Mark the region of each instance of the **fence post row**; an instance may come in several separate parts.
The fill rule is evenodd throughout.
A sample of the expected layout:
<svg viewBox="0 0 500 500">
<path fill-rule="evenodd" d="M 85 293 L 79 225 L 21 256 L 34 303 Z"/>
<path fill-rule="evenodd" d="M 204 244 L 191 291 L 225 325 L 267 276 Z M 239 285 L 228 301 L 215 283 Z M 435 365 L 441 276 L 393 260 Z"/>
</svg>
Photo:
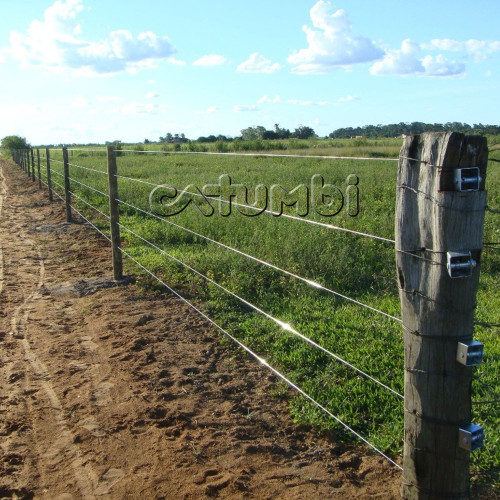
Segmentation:
<svg viewBox="0 0 500 500">
<path fill-rule="evenodd" d="M 120 248 L 121 243 L 120 236 L 119 217 L 117 171 L 116 155 L 114 146 L 108 146 L 107 151 L 108 184 L 110 215 L 110 226 L 112 249 L 113 273 L 114 279 L 117 281 L 123 279 L 123 269 L 122 256 Z M 66 217 L 67 222 L 72 222 L 71 191 L 68 152 L 67 148 L 63 146 L 62 150 L 63 158 Z M 33 149 L 26 149 L 14 152 L 14 161 L 22 168 L 27 170 L 28 176 L 35 180 L 35 168 L 34 153 Z M 47 181 L 49 196 L 49 200 L 53 202 L 53 197 L 51 175 L 50 152 L 49 148 L 45 149 L 46 157 Z M 39 184 L 41 190 L 41 171 L 40 152 L 37 148 L 37 165 Z M 31 155 L 31 171 L 30 168 L 30 153 Z"/>
<path fill-rule="evenodd" d="M 120 248 L 121 244 L 120 237 L 119 216 L 118 197 L 117 168 L 115 147 L 111 146 L 107 146 L 107 160 L 108 180 L 109 198 L 110 220 L 111 243 L 112 247 L 113 274 L 116 281 L 123 279 L 123 273 L 122 256 Z"/>
<path fill-rule="evenodd" d="M 31 157 L 32 171 L 32 180 L 34 183 L 36 179 L 35 174 L 35 168 L 34 151 L 32 147 L 30 150 Z"/>
<path fill-rule="evenodd" d="M 52 202 L 53 200 L 52 183 L 51 178 L 50 157 L 50 152 L 49 148 L 46 148 L 46 158 L 47 178 L 48 191 L 49 197 L 49 201 Z"/>
<path fill-rule="evenodd" d="M 396 219 L 396 261 L 405 343 L 405 428 L 402 493 L 403 499 L 469 499 L 469 478 L 470 452 L 482 444 L 482 429 L 471 424 L 471 394 L 472 366 L 481 362 L 482 344 L 472 341 L 476 293 L 478 284 L 482 243 L 486 195 L 484 188 L 488 155 L 486 138 L 476 136 L 466 136 L 456 133 L 428 133 L 406 138 L 401 150 L 397 184 Z"/>
<path fill-rule="evenodd" d="M 40 151 L 37 147 L 37 165 L 38 179 L 39 189 L 42 189 L 41 170 L 40 159 Z"/>
<path fill-rule="evenodd" d="M 71 189 L 70 185 L 69 164 L 67 148 L 63 146 L 62 150 L 63 156 L 64 179 L 65 195 L 66 217 L 67 222 L 72 222 L 71 203 Z"/>
</svg>

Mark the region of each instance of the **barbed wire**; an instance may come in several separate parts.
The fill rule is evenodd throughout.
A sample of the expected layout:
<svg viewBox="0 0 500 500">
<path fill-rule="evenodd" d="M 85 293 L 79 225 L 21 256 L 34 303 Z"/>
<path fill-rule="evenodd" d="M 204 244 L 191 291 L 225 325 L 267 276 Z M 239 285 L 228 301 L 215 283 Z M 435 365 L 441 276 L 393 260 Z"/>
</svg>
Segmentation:
<svg viewBox="0 0 500 500">
<path fill-rule="evenodd" d="M 53 179 L 51 179 L 52 184 L 54 184 L 58 186 L 63 190 L 65 190 L 65 186 L 62 185 Z M 64 200 L 64 198 L 60 198 Z M 55 190 L 52 191 L 56 192 Z"/>
<path fill-rule="evenodd" d="M 71 191 L 69 191 L 71 194 L 72 195 L 89 207 L 96 211 L 97 212 L 102 216 L 109 220 L 111 219 L 111 217 L 100 210 L 96 207 L 85 200 L 73 192 Z"/>
<path fill-rule="evenodd" d="M 275 375 L 308 400 L 367 445 L 387 460 L 398 469 L 402 471 L 402 467 L 389 457 L 373 444 L 354 430 L 320 403 L 291 381 L 284 375 L 269 364 L 266 360 L 262 358 L 204 313 L 197 307 L 168 285 L 133 257 L 125 250 L 119 247 L 120 251 L 154 279 L 196 312 L 213 326 L 223 333 L 227 337 L 260 363 L 274 373 Z"/>
<path fill-rule="evenodd" d="M 382 315 L 398 322 L 402 321 L 401 319 L 359 301 L 350 297 L 328 288 L 312 280 L 300 276 L 261 259 L 206 236 L 184 227 L 166 219 L 164 219 L 152 213 L 139 208 L 120 199 L 117 199 L 117 202 L 163 222 L 171 225 L 224 248 L 247 258 L 305 283 L 312 287 L 319 289 Z"/>
<path fill-rule="evenodd" d="M 366 378 L 383 387 L 402 399 L 404 399 L 404 396 L 380 381 L 371 376 L 334 353 L 323 347 L 308 337 L 302 334 L 289 325 L 271 315 L 212 279 L 192 267 L 186 263 L 175 257 L 129 228 L 121 224 L 118 225 L 162 254 L 168 257 L 217 287 L 260 314 L 264 316 L 278 325 L 284 330 L 291 333 L 317 348 L 326 354 L 354 370 Z"/>
<path fill-rule="evenodd" d="M 390 243 L 394 244 L 395 240 L 367 233 L 354 230 L 312 220 L 287 214 L 283 214 L 275 211 L 260 208 L 227 200 L 219 200 L 220 202 L 251 209 L 276 216 L 278 216 L 285 218 L 323 227 L 332 230 L 336 230 Z M 142 180 L 124 176 L 116 175 L 117 179 L 118 178 L 156 187 L 156 188 L 166 186 L 162 184 L 157 184 Z M 181 193 L 185 193 L 199 197 L 210 197 L 208 196 L 184 190 L 177 190 Z"/>
<path fill-rule="evenodd" d="M 55 194 L 60 200 L 65 201 L 63 197 L 55 190 L 52 188 L 50 188 L 48 184 L 42 179 L 42 183 L 46 186 L 47 186 L 47 188 L 51 190 L 53 194 Z"/>
<path fill-rule="evenodd" d="M 251 153 L 225 152 L 207 152 L 185 151 L 170 151 L 150 150 L 146 151 L 128 150 L 123 149 L 116 151 L 122 153 L 152 154 L 175 155 L 203 155 L 226 156 L 254 157 L 285 158 L 298 158 L 305 159 L 309 158 L 320 159 L 350 160 L 371 161 L 399 161 L 399 158 L 358 157 L 346 156 L 316 155 L 299 155 L 283 154 L 261 153 L 257 152 Z"/>
<path fill-rule="evenodd" d="M 92 187 L 73 178 L 69 177 L 68 178 L 69 180 L 74 182 L 84 187 L 93 191 L 106 197 L 107 198 L 109 198 L 109 194 Z"/>
<path fill-rule="evenodd" d="M 83 166 L 71 163 L 68 163 L 68 165 L 74 167 L 85 170 L 97 173 L 103 175 L 108 175 L 107 171 L 104 171 L 91 168 L 87 167 L 83 167 Z"/>
<path fill-rule="evenodd" d="M 107 153 L 107 150 L 103 148 L 104 149 L 85 149 L 77 148 L 79 149 L 73 148 L 66 148 L 67 151 L 86 152 L 94 152 Z M 56 151 L 60 148 L 56 148 L 52 149 L 49 150 L 56 150 Z"/>
</svg>

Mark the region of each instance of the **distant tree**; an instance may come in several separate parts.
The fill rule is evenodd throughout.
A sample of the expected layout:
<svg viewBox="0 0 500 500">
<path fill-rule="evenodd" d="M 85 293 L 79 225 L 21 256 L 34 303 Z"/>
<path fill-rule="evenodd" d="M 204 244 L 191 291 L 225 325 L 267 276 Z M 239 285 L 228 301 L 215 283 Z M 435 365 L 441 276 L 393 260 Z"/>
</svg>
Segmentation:
<svg viewBox="0 0 500 500">
<path fill-rule="evenodd" d="M 260 140 L 264 138 L 264 133 L 265 135 L 266 131 L 265 127 L 261 126 L 255 126 L 253 127 L 249 127 L 245 129 L 241 130 L 241 136 L 243 140 Z"/>
<path fill-rule="evenodd" d="M 277 139 L 279 138 L 275 131 L 270 130 L 266 130 L 263 134 L 262 139 L 268 140 Z"/>
<path fill-rule="evenodd" d="M 426 132 L 436 132 L 451 131 L 469 134 L 477 134 L 484 135 L 488 134 L 495 135 L 500 133 L 500 126 L 496 125 L 491 125 L 475 124 L 472 126 L 468 124 L 459 122 L 448 122 L 444 124 L 436 123 L 431 124 L 420 122 L 415 122 L 409 123 L 401 122 L 396 124 L 382 125 L 368 125 L 354 128 L 350 127 L 338 129 L 329 134 L 329 138 L 351 138 L 360 135 L 367 138 L 394 137 L 405 135 L 411 135 L 420 134 Z"/>
<path fill-rule="evenodd" d="M 274 131 L 278 139 L 286 139 L 290 138 L 291 134 L 290 130 L 289 129 L 281 128 L 280 129 L 279 124 L 275 124 L 274 127 Z"/>
<path fill-rule="evenodd" d="M 7 136 L 2 139 L 1 144 L 2 154 L 4 157 L 8 156 L 12 156 L 13 152 L 20 149 L 24 149 L 31 146 L 27 142 L 25 138 L 14 135 L 10 135 L 12 136 Z"/>
<path fill-rule="evenodd" d="M 149 144 L 152 142 L 150 140 L 146 138 L 144 141 L 144 144 Z"/>
<path fill-rule="evenodd" d="M 316 137 L 316 134 L 314 130 L 310 127 L 302 125 L 299 125 L 299 127 L 295 129 L 295 130 L 292 135 L 294 138 L 301 139 L 307 139 L 311 138 Z"/>
</svg>

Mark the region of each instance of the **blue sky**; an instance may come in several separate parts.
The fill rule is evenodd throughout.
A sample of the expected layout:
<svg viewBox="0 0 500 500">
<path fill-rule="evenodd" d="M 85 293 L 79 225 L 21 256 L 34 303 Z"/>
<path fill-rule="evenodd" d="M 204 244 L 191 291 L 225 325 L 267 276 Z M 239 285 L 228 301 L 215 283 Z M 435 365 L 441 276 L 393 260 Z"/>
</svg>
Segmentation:
<svg viewBox="0 0 500 500">
<path fill-rule="evenodd" d="M 238 135 L 242 128 L 258 124 L 272 129 L 275 123 L 292 130 L 301 124 L 311 126 L 321 137 L 340 127 L 413 121 L 498 124 L 500 115 L 500 38 L 498 27 L 500 8 L 499 0 L 451 1 L 422 0 L 418 3 L 389 0 L 369 3 L 365 0 L 319 1 L 274 0 L 243 2 L 232 0 L 144 0 L 135 3 L 112 0 L 3 0 L 0 22 L 0 137 L 12 134 L 24 135 L 32 144 L 155 140 L 167 133 L 183 133 L 190 138 L 211 134 Z"/>
</svg>

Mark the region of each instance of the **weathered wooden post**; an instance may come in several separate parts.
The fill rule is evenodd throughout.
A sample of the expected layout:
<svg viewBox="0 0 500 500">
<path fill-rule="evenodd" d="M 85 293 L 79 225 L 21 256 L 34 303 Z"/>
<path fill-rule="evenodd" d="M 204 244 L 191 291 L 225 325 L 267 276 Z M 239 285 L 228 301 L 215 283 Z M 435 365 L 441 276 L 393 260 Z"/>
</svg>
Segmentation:
<svg viewBox="0 0 500 500">
<path fill-rule="evenodd" d="M 27 149 L 25 150 L 24 151 L 24 155 L 25 171 L 27 174 L 29 178 L 31 176 L 30 171 L 29 154 L 28 149 Z"/>
<path fill-rule="evenodd" d="M 42 189 L 41 170 L 40 161 L 40 152 L 38 147 L 37 150 L 37 165 L 38 179 L 39 189 Z"/>
<path fill-rule="evenodd" d="M 63 155 L 64 174 L 65 196 L 66 214 L 66 218 L 67 222 L 72 222 L 71 203 L 70 176 L 69 173 L 69 164 L 67 148 L 63 147 L 62 149 Z"/>
<path fill-rule="evenodd" d="M 484 189 L 488 152 L 486 138 L 455 133 L 427 133 L 420 135 L 407 137 L 401 150 L 397 186 L 396 219 L 396 259 L 405 343 L 405 432 L 402 495 L 403 499 L 469 499 L 469 476 L 470 452 L 482 444 L 482 429 L 471 425 L 471 395 L 472 365 L 481 363 L 482 344 L 472 342 L 476 291 L 478 286 L 486 196 Z"/>
<path fill-rule="evenodd" d="M 30 148 L 31 160 L 31 164 L 32 168 L 31 170 L 32 176 L 32 180 L 34 183 L 36 178 L 35 175 L 35 167 L 34 152 L 33 148 Z"/>
<path fill-rule="evenodd" d="M 109 198 L 110 220 L 111 241 L 112 247 L 113 273 L 115 281 L 123 279 L 123 271 L 122 256 L 120 248 L 121 244 L 120 235 L 119 218 L 118 195 L 117 168 L 115 148 L 112 146 L 107 146 L 107 160 L 108 180 Z"/>
<path fill-rule="evenodd" d="M 52 184 L 51 177 L 50 156 L 50 152 L 49 148 L 46 148 L 46 159 L 47 177 L 47 181 L 49 196 L 49 201 L 52 202 L 53 200 Z"/>
</svg>

